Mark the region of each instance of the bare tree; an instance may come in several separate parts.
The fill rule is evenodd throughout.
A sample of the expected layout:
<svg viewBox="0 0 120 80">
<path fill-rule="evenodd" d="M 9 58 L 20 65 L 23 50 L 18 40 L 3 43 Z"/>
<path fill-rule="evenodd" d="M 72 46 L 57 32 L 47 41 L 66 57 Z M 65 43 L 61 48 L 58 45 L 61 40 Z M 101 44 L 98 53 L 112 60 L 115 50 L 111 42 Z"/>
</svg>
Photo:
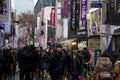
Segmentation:
<svg viewBox="0 0 120 80">
<path fill-rule="evenodd" d="M 18 15 L 18 20 L 20 24 L 24 27 L 26 27 L 30 28 L 32 26 L 33 28 L 34 24 L 34 14 L 30 11 L 26 11 L 28 12 L 23 12 Z"/>
</svg>

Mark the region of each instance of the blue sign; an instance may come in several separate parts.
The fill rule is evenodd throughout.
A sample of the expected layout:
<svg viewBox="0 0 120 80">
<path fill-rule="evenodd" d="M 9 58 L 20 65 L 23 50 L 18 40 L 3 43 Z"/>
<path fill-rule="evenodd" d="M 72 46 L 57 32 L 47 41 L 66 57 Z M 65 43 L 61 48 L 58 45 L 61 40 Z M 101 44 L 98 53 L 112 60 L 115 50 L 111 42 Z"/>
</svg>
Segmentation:
<svg viewBox="0 0 120 80">
<path fill-rule="evenodd" d="M 56 0 L 52 0 L 52 6 L 56 6 Z"/>
<path fill-rule="evenodd" d="M 98 3 L 94 2 L 96 3 L 91 3 L 91 8 L 102 8 L 102 3 Z"/>
</svg>

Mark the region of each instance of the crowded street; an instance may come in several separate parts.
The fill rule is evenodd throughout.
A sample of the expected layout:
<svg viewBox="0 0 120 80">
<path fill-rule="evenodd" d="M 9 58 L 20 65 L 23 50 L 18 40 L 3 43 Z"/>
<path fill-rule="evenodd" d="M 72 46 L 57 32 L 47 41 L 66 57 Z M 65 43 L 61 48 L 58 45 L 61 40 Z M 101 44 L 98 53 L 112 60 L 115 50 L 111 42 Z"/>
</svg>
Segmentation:
<svg viewBox="0 0 120 80">
<path fill-rule="evenodd" d="M 120 80 L 120 0 L 0 0 L 0 80 Z"/>
</svg>

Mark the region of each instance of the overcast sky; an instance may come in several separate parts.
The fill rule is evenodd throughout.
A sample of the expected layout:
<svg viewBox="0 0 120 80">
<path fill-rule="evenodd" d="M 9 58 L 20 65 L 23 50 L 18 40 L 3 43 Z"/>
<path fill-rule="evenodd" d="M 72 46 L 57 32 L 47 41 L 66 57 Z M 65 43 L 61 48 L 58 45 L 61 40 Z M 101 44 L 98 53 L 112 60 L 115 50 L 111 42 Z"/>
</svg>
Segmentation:
<svg viewBox="0 0 120 80">
<path fill-rule="evenodd" d="M 34 11 L 34 4 L 33 0 L 14 0 L 14 7 L 16 11 L 17 14 L 21 14 L 19 13 L 23 12 L 30 10 L 28 11 Z"/>
</svg>

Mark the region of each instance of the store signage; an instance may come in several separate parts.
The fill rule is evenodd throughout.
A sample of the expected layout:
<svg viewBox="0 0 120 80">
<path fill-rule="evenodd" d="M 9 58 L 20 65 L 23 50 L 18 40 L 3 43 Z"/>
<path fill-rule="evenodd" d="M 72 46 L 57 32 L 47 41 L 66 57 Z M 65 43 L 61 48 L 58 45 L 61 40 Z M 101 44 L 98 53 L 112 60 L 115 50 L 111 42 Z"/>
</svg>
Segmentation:
<svg viewBox="0 0 120 80">
<path fill-rule="evenodd" d="M 64 0 L 64 9 L 63 7 L 64 11 L 63 9 L 64 17 L 67 18 L 68 16 L 68 0 Z"/>
<path fill-rule="evenodd" d="M 91 8 L 102 8 L 102 3 L 93 2 L 92 4 L 91 2 Z"/>
<path fill-rule="evenodd" d="M 81 19 L 82 21 L 86 21 L 87 8 L 87 0 L 82 0 L 81 3 Z"/>
<path fill-rule="evenodd" d="M 76 18 L 76 13 L 77 11 L 76 10 L 77 0 L 71 0 L 71 29 L 76 31 L 76 21 L 77 23 Z"/>
<path fill-rule="evenodd" d="M 78 38 L 82 38 L 81 39 L 85 38 L 86 40 L 87 35 L 87 31 L 85 30 L 80 30 L 82 31 L 78 31 L 77 34 Z"/>
<path fill-rule="evenodd" d="M 57 20 L 61 20 L 61 2 L 57 2 L 56 4 L 58 5 L 56 5 L 57 13 L 56 11 L 57 16 Z"/>
<path fill-rule="evenodd" d="M 52 6 L 56 6 L 56 0 L 52 0 Z"/>
<path fill-rule="evenodd" d="M 51 11 L 51 25 L 54 26 L 55 26 L 56 20 L 55 16 L 56 14 L 55 8 L 52 8 Z"/>
<path fill-rule="evenodd" d="M 114 12 L 115 4 L 115 0 L 110 0 L 109 3 L 111 12 Z M 120 0 L 118 0 L 118 1 L 119 1 Z"/>
</svg>

